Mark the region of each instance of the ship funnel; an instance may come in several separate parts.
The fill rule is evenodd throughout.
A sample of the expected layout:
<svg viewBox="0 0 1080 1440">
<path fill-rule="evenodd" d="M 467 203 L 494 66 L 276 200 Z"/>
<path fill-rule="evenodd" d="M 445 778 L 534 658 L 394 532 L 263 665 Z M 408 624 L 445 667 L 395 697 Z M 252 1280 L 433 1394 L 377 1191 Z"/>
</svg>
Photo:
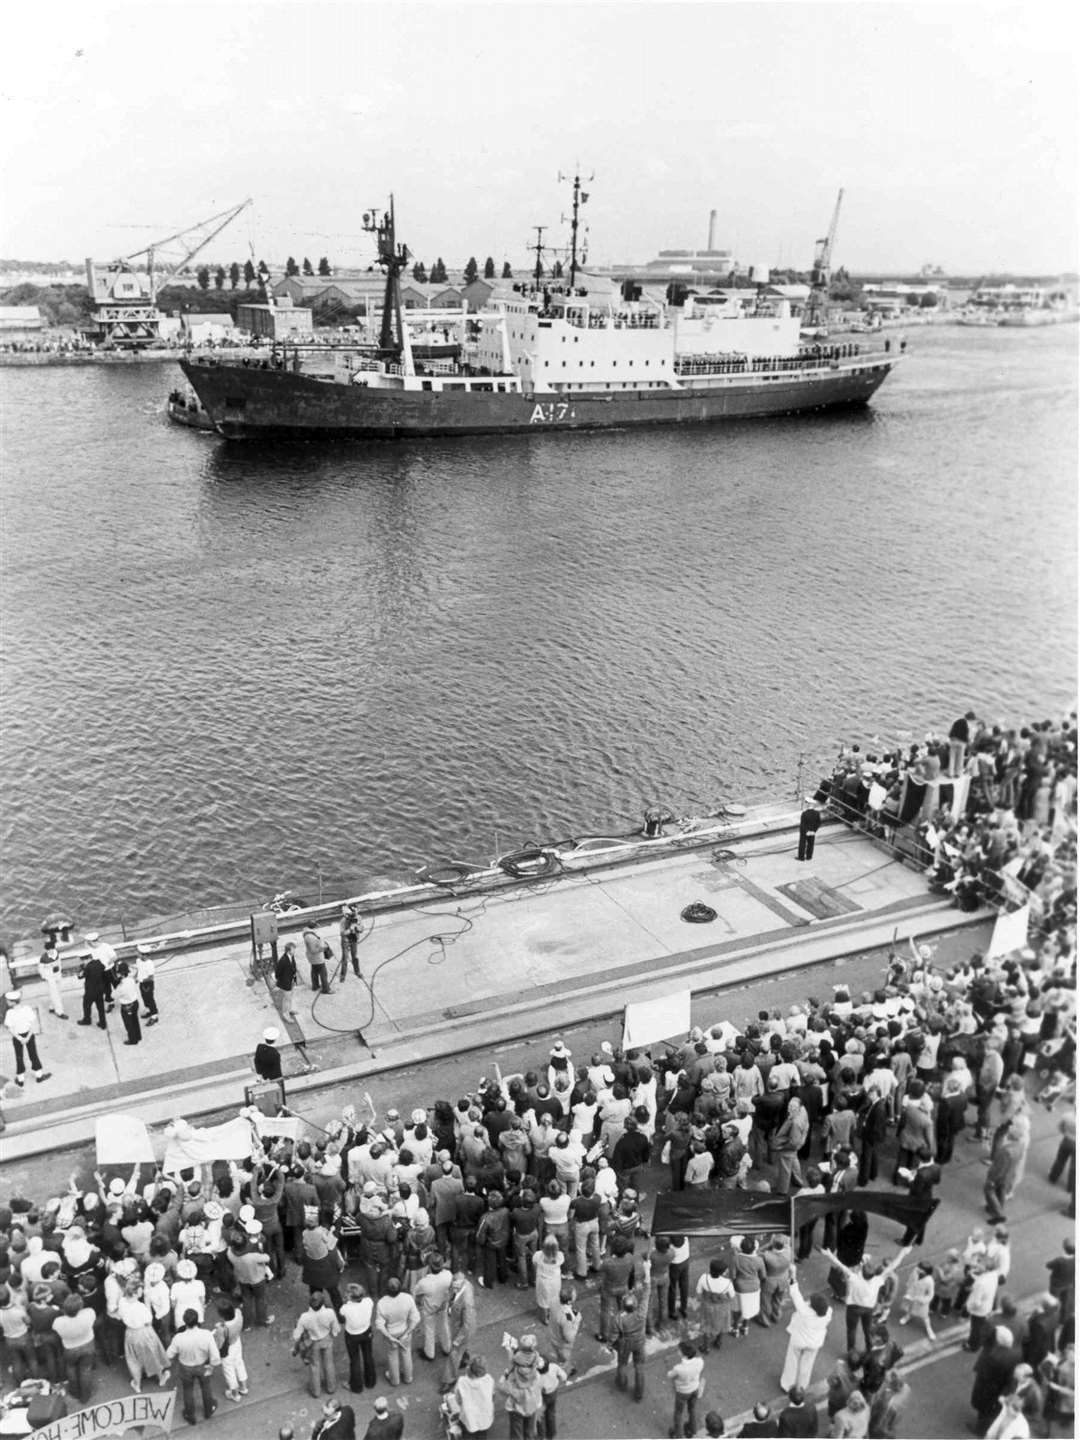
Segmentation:
<svg viewBox="0 0 1080 1440">
<path fill-rule="evenodd" d="M 715 231 L 717 215 L 716 209 L 711 209 L 709 218 L 707 250 L 712 251 L 715 247 Z"/>
</svg>

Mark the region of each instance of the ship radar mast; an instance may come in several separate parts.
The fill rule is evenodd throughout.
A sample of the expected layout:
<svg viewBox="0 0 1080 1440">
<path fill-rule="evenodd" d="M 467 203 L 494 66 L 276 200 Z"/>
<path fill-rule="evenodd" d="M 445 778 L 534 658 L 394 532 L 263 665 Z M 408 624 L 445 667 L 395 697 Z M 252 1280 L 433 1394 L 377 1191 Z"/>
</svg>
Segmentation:
<svg viewBox="0 0 1080 1440">
<path fill-rule="evenodd" d="M 581 189 L 582 183 L 580 174 L 576 172 L 572 178 L 572 208 L 570 220 L 571 234 L 569 287 L 571 291 L 574 289 L 577 271 L 579 267 L 578 252 L 579 213 L 581 206 L 588 202 L 589 193 Z M 559 181 L 563 182 L 571 178 L 559 172 Z M 585 183 L 590 183 L 594 179 L 594 175 L 590 175 Z M 582 264 L 585 258 L 583 252 Z"/>
<path fill-rule="evenodd" d="M 394 201 L 391 193 L 388 209 L 381 216 L 375 207 L 363 213 L 362 229 L 376 237 L 377 261 L 386 271 L 386 287 L 384 295 L 379 347 L 380 353 L 384 358 L 400 359 L 406 349 L 400 289 L 400 276 L 411 257 L 406 245 L 396 243 Z"/>
<path fill-rule="evenodd" d="M 541 225 L 533 226 L 536 232 L 536 243 L 530 243 L 530 247 L 535 253 L 535 262 L 533 275 L 535 287 L 539 291 L 544 275 L 543 262 L 542 258 L 544 250 L 543 241 L 543 233 L 549 227 Z"/>
</svg>

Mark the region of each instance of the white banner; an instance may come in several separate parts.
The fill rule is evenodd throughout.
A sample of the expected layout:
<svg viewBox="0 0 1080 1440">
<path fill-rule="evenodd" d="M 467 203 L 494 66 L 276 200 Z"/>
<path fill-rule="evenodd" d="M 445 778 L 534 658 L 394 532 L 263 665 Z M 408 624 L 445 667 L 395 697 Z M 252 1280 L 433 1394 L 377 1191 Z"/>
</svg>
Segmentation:
<svg viewBox="0 0 1080 1440">
<path fill-rule="evenodd" d="M 152 1142 L 145 1123 L 139 1118 L 121 1114 L 111 1114 L 98 1117 L 95 1122 L 96 1158 L 99 1166 L 111 1165 L 156 1164 Z"/>
<path fill-rule="evenodd" d="M 625 1008 L 622 1050 L 642 1047 L 654 1042 L 685 1035 L 691 1027 L 690 1010 L 692 992 L 688 989 L 645 1001 L 628 1003 Z"/>
<path fill-rule="evenodd" d="M 997 917 L 987 952 L 987 959 L 1007 955 L 1027 947 L 1030 906 L 1025 904 L 1022 908 L 1010 913 L 1000 913 Z"/>
<path fill-rule="evenodd" d="M 106 1437 L 121 1437 L 133 1426 L 143 1427 L 138 1433 L 146 1440 L 170 1432 L 177 1393 L 173 1390 L 135 1394 L 95 1404 L 34 1430 L 32 1440 L 102 1440 Z"/>
<path fill-rule="evenodd" d="M 260 1137 L 286 1138 L 295 1142 L 300 1139 L 302 1121 L 301 1117 L 288 1116 L 280 1117 L 267 1117 L 258 1112 L 253 1118 Z"/>
<path fill-rule="evenodd" d="M 199 1129 L 183 1121 L 174 1122 L 173 1133 L 167 1135 L 163 1167 L 167 1174 L 175 1174 L 181 1170 L 211 1163 L 215 1160 L 242 1160 L 251 1156 L 258 1137 L 251 1122 L 246 1118 L 239 1118 L 220 1125 Z"/>
</svg>

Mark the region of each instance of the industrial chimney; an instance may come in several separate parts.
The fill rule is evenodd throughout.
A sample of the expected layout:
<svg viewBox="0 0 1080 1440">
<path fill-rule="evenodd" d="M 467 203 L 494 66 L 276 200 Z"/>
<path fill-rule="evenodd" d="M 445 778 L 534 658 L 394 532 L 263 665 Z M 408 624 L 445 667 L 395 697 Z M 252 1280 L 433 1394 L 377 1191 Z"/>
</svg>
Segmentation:
<svg viewBox="0 0 1080 1440">
<path fill-rule="evenodd" d="M 708 239 L 707 248 L 710 252 L 714 249 L 715 239 L 715 229 L 717 214 L 717 210 L 713 209 L 710 212 L 708 232 Z"/>
</svg>

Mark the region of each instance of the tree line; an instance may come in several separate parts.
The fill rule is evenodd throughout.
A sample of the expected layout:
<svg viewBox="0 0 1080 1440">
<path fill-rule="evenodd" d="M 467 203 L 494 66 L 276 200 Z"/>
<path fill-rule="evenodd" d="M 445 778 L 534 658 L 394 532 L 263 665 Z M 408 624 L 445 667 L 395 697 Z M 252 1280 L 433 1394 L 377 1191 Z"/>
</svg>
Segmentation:
<svg viewBox="0 0 1080 1440">
<path fill-rule="evenodd" d="M 212 287 L 219 291 L 224 290 L 227 280 L 232 291 L 239 289 L 242 278 L 246 290 L 256 286 L 265 289 L 270 276 L 269 268 L 264 260 L 260 260 L 256 266 L 249 258 L 242 266 L 236 260 L 227 267 L 220 265 L 213 269 L 205 264 L 197 267 L 195 274 L 197 286 L 205 292 Z M 325 256 L 319 260 L 319 274 L 329 277 L 332 273 L 329 262 Z M 288 258 L 286 275 L 300 274 L 300 270 L 292 256 Z M 310 260 L 304 258 L 304 275 L 314 275 Z"/>
<path fill-rule="evenodd" d="M 413 279 L 419 283 L 446 284 L 448 279 L 448 273 L 444 261 L 440 255 L 428 271 L 423 261 L 417 261 L 412 268 Z M 464 282 L 468 284 L 479 278 L 480 269 L 476 256 L 470 256 L 463 270 Z M 483 279 L 492 281 L 496 275 L 496 261 L 489 255 L 483 265 Z M 504 261 L 501 272 L 501 279 L 513 279 L 513 273 L 508 261 Z"/>
<path fill-rule="evenodd" d="M 89 320 L 94 308 L 86 285 L 69 285 L 55 284 L 47 286 L 39 286 L 29 282 L 24 282 L 0 293 L 0 303 L 7 305 L 36 305 L 50 326 L 75 327 Z"/>
<path fill-rule="evenodd" d="M 219 291 L 225 289 L 227 281 L 231 290 L 238 289 L 242 278 L 246 288 L 250 288 L 257 282 L 264 286 L 270 271 L 263 260 L 256 266 L 249 260 L 241 267 L 237 261 L 227 267 L 220 265 L 214 268 L 204 264 L 196 269 L 196 280 L 199 288 L 205 291 L 212 287 Z M 290 254 L 285 263 L 285 277 L 332 277 L 333 270 L 327 257 L 321 257 L 314 267 L 310 258 L 304 257 L 300 263 Z M 421 260 L 412 266 L 412 278 L 419 283 L 445 284 L 448 280 L 447 266 L 440 255 L 429 269 Z M 480 276 L 481 268 L 475 256 L 470 256 L 464 268 L 464 283 L 470 283 Z M 489 255 L 483 265 L 483 279 L 492 280 L 496 275 L 496 261 Z M 503 262 L 500 278 L 513 279 L 513 273 L 509 262 Z M 561 273 L 561 266 L 557 263 L 553 273 L 558 277 Z"/>
</svg>

